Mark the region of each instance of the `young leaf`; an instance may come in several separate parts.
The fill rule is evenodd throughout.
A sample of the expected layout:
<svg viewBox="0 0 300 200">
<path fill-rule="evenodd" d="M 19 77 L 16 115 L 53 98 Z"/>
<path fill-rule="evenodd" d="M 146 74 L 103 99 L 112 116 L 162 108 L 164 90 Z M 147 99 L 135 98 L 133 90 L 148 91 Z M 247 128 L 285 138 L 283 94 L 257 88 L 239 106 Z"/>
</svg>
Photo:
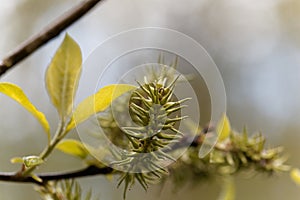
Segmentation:
<svg viewBox="0 0 300 200">
<path fill-rule="evenodd" d="M 31 177 L 36 181 L 40 183 L 44 182 L 43 181 L 42 179 L 35 174 L 31 174 Z"/>
<path fill-rule="evenodd" d="M 27 157 L 23 157 L 23 162 L 26 167 L 34 167 L 40 165 L 44 162 L 39 156 L 25 156 Z"/>
<path fill-rule="evenodd" d="M 71 113 L 73 100 L 77 89 L 79 78 L 81 73 L 82 57 L 80 48 L 78 44 L 66 33 L 64 40 L 55 54 L 47 70 L 45 80 L 46 78 L 46 86 L 51 100 L 53 104 L 56 108 L 59 114 L 61 119 L 64 120 Z"/>
<path fill-rule="evenodd" d="M 78 157 L 81 159 L 83 159 L 87 157 L 88 155 L 88 153 L 84 146 L 80 141 L 71 139 L 65 139 L 67 140 L 63 140 L 56 146 L 56 150 L 57 149 L 65 153 L 73 156 Z"/>
<path fill-rule="evenodd" d="M 290 175 L 291 179 L 298 185 L 300 185 L 300 170 L 296 168 L 295 168 L 291 170 Z"/>
<path fill-rule="evenodd" d="M 125 93 L 136 88 L 136 87 L 132 85 L 122 84 L 112 84 L 114 85 L 109 85 L 102 88 L 95 94 L 92 95 L 88 97 L 79 104 L 74 111 L 71 120 L 68 125 L 67 127 L 67 131 L 71 130 L 72 129 L 77 125 L 84 121 L 94 114 L 100 112 L 104 110 L 110 105 L 113 100 Z"/>
<path fill-rule="evenodd" d="M 0 92 L 6 95 L 17 102 L 33 115 L 40 123 L 44 129 L 47 134 L 48 138 L 48 141 L 50 141 L 50 129 L 49 124 L 44 114 L 35 108 L 35 107 L 30 101 L 24 93 L 21 88 L 16 85 L 9 83 L 0 83 Z"/>
<path fill-rule="evenodd" d="M 15 158 L 11 158 L 10 162 L 14 164 L 17 163 L 23 163 L 23 158 L 19 157 L 13 157 Z"/>
<path fill-rule="evenodd" d="M 219 143 L 220 142 L 224 140 L 229 137 L 231 130 L 230 122 L 229 121 L 228 117 L 224 114 L 218 124 L 216 130 L 219 138 L 218 139 Z"/>
</svg>

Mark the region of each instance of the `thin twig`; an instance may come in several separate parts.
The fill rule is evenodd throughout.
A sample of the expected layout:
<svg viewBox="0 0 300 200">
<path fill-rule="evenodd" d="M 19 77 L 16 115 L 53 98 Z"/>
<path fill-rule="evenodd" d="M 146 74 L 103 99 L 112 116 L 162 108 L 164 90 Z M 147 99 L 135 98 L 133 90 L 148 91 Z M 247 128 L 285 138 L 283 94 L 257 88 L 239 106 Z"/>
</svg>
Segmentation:
<svg viewBox="0 0 300 200">
<path fill-rule="evenodd" d="M 31 177 L 30 176 L 24 177 L 12 172 L 4 173 L 0 173 L 0 179 L 1 181 L 5 181 L 19 183 L 32 183 L 36 184 L 41 185 L 49 181 L 55 180 L 70 179 L 82 177 L 98 175 L 103 174 L 101 175 L 109 174 L 113 172 L 113 169 L 109 167 L 105 167 L 101 168 L 94 166 L 88 166 L 88 167 L 76 171 L 68 172 L 51 173 L 43 174 L 37 174 L 37 176 L 43 180 L 43 182 L 39 182 Z"/>
<path fill-rule="evenodd" d="M 0 62 L 0 77 L 8 70 L 30 55 L 38 49 L 49 41 L 57 36 L 64 30 L 79 19 L 90 10 L 98 3 L 104 0 L 85 0 L 80 3 L 76 6 L 64 14 L 52 23 L 47 26 L 40 32 L 34 35 L 30 38 L 19 45 L 16 49 L 11 52 L 4 58 Z"/>
</svg>

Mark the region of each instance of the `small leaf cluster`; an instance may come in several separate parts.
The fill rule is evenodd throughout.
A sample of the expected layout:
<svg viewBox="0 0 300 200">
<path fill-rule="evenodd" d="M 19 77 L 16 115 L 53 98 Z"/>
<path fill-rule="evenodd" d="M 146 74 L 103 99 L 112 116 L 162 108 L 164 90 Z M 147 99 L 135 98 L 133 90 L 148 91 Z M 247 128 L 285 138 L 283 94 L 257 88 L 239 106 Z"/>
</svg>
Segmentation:
<svg viewBox="0 0 300 200">
<path fill-rule="evenodd" d="M 38 175 L 34 174 L 35 169 L 41 165 L 45 164 L 47 159 L 54 150 L 57 149 L 69 154 L 85 159 L 89 154 L 80 141 L 74 140 L 64 140 L 68 133 L 78 125 L 88 119 L 93 115 L 106 109 L 114 99 L 120 96 L 124 93 L 136 88 L 135 86 L 124 84 L 107 85 L 94 94 L 88 97 L 76 106 L 73 105 L 82 70 L 82 56 L 80 46 L 67 33 L 64 39 L 51 61 L 47 69 L 45 77 L 45 83 L 48 94 L 52 104 L 58 112 L 59 120 L 56 130 L 52 136 L 48 120 L 45 115 L 34 106 L 19 86 L 11 83 L 0 83 L 0 93 L 4 94 L 14 100 L 22 106 L 38 120 L 46 133 L 48 138 L 48 142 L 43 151 L 38 155 L 27 155 L 10 159 L 12 163 L 21 163 L 21 168 L 13 178 L 22 180 L 31 177 L 38 183 L 46 183 Z M 68 189 L 67 181 L 65 185 L 61 185 L 64 189 Z M 70 196 L 71 199 L 80 199 L 75 196 Z M 51 190 L 46 190 L 51 193 Z M 75 191 L 80 192 L 76 189 Z M 69 197 L 68 195 L 65 199 Z"/>
</svg>

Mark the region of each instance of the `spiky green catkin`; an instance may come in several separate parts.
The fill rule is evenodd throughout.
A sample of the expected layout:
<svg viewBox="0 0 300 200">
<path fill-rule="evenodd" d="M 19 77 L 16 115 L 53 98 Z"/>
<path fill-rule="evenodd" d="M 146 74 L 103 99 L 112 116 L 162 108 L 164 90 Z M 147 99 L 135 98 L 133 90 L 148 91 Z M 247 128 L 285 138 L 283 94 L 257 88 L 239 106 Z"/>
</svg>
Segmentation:
<svg viewBox="0 0 300 200">
<path fill-rule="evenodd" d="M 178 62 L 178 58 L 168 66 L 164 65 L 163 56 L 160 57 L 158 61 L 161 65 L 158 69 L 157 66 L 149 66 L 147 75 L 144 79 L 144 83 L 140 83 L 140 88 L 135 91 L 132 96 L 119 98 L 114 104 L 114 114 L 110 108 L 98 118 L 99 123 L 109 139 L 116 145 L 126 151 L 114 151 L 113 154 L 118 162 L 111 163 L 111 165 L 118 165 L 118 169 L 123 168 L 124 173 L 120 180 L 119 185 L 123 182 L 125 183 L 124 198 L 127 190 L 135 182 L 139 182 L 145 190 L 150 183 L 157 183 L 159 179 L 168 174 L 168 171 L 159 165 L 166 160 L 174 160 L 171 156 L 162 151 L 163 148 L 168 149 L 168 145 L 177 141 L 181 138 L 181 133 L 177 128 L 178 125 L 186 116 L 180 116 L 180 110 L 185 107 L 183 103 L 189 99 L 177 100 L 173 93 L 174 86 L 178 78 L 176 74 L 176 69 Z M 125 127 L 119 128 L 115 118 L 117 116 L 123 126 L 130 121 Z M 128 104 L 123 102 L 127 102 L 130 97 L 129 111 L 132 119 L 128 119 L 127 111 L 128 113 Z M 142 156 L 138 156 L 142 153 L 149 155 Z M 115 109 L 116 105 L 121 109 Z M 130 173 L 134 171 L 140 173 Z"/>
<path fill-rule="evenodd" d="M 132 95 L 129 102 L 129 110 L 132 120 L 139 126 L 126 127 L 123 129 L 125 134 L 131 143 L 131 149 L 130 154 L 126 155 L 124 160 L 112 163 L 112 164 L 122 168 L 126 171 L 120 179 L 119 185 L 123 182 L 125 183 L 124 198 L 127 190 L 135 181 L 139 182 L 145 190 L 148 188 L 148 184 L 154 182 L 169 173 L 168 170 L 161 166 L 161 163 L 175 159 L 170 155 L 163 151 L 171 144 L 181 139 L 180 131 L 176 129 L 178 125 L 185 117 L 180 115 L 181 103 L 185 101 L 177 100 L 173 94 L 173 90 L 176 79 L 169 85 L 162 85 L 163 81 L 156 81 L 144 84 L 139 83 L 140 87 Z"/>
</svg>

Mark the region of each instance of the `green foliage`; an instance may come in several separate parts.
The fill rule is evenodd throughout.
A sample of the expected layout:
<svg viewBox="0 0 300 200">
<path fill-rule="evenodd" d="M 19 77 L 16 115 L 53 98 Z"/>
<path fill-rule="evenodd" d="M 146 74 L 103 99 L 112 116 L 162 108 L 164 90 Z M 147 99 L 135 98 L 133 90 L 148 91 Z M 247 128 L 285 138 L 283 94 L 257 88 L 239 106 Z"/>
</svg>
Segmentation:
<svg viewBox="0 0 300 200">
<path fill-rule="evenodd" d="M 48 93 L 53 104 L 56 108 L 59 114 L 60 121 L 53 138 L 51 138 L 49 125 L 44 114 L 37 110 L 33 104 L 29 100 L 20 87 L 10 83 L 0 83 L 0 92 L 8 96 L 17 102 L 30 112 L 33 116 L 37 118 L 47 133 L 49 141 L 48 144 L 39 156 L 32 155 L 21 157 L 16 157 L 11 159 L 11 163 L 22 163 L 20 171 L 16 173 L 20 178 L 29 176 L 41 184 L 43 180 L 33 173 L 37 166 L 44 164 L 44 161 L 52 152 L 56 148 L 68 154 L 84 159 L 90 154 L 81 142 L 76 140 L 62 140 L 70 130 L 87 119 L 94 114 L 107 108 L 115 98 L 135 88 L 134 86 L 124 84 L 116 85 L 108 85 L 101 89 L 95 94 L 87 98 L 77 106 L 74 112 L 72 112 L 73 104 L 81 72 L 82 60 L 81 51 L 79 45 L 68 35 L 66 35 L 61 45 L 55 54 L 47 70 L 45 79 Z M 81 189 L 77 183 L 67 181 L 63 184 L 50 184 L 39 189 L 46 199 L 51 199 L 80 200 Z M 57 188 L 62 188 L 62 192 L 58 192 Z M 88 194 L 86 199 L 90 199 Z"/>
<path fill-rule="evenodd" d="M 81 51 L 79 46 L 67 33 L 60 47 L 56 52 L 47 70 L 45 79 L 48 93 L 53 104 L 56 108 L 59 114 L 62 121 L 65 121 L 70 114 L 72 110 L 74 97 L 76 92 L 81 72 L 82 58 Z"/>
<path fill-rule="evenodd" d="M 36 108 L 30 101 L 24 93 L 21 88 L 13 84 L 9 83 L 0 83 L 0 92 L 6 95 L 17 102 L 33 115 L 39 121 L 43 127 L 46 133 L 47 133 L 48 139 L 50 142 L 50 129 L 49 124 L 44 114 L 38 110 Z"/>
<path fill-rule="evenodd" d="M 72 139 L 65 139 L 58 143 L 57 147 L 55 148 L 67 154 L 72 155 L 81 159 L 85 159 L 89 154 L 89 153 L 86 149 L 84 145 L 80 141 Z"/>
<path fill-rule="evenodd" d="M 110 105 L 112 101 L 128 91 L 135 89 L 135 86 L 128 85 L 124 84 L 120 84 L 116 85 L 112 85 L 106 86 L 102 88 L 95 94 L 88 97 L 79 104 L 76 108 L 67 127 L 67 131 L 72 129 L 77 125 L 81 123 L 93 115 L 99 112 L 103 111 Z"/>
</svg>

